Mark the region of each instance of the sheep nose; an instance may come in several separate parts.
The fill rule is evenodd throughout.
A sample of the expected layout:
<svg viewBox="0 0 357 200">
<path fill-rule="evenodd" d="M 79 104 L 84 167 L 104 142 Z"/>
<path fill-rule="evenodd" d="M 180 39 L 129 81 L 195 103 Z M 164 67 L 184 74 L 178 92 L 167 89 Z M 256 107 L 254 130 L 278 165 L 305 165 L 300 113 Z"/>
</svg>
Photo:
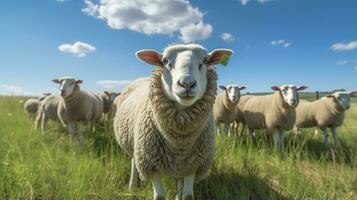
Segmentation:
<svg viewBox="0 0 357 200">
<path fill-rule="evenodd" d="M 291 102 L 294 106 L 295 105 L 297 101 L 294 99 L 292 99 Z"/>
<path fill-rule="evenodd" d="M 183 79 L 179 81 L 178 80 L 178 85 L 183 88 L 187 90 L 188 91 L 190 90 L 195 86 L 197 82 L 194 80 L 192 80 L 188 78 L 185 78 Z"/>
<path fill-rule="evenodd" d="M 65 94 L 65 90 L 62 89 L 60 92 L 62 96 Z"/>
</svg>

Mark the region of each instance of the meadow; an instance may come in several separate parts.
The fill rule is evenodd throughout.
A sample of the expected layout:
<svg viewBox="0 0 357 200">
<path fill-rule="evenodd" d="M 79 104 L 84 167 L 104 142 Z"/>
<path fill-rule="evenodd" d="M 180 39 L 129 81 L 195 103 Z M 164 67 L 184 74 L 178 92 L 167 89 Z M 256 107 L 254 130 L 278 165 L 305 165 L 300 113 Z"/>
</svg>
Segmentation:
<svg viewBox="0 0 357 200">
<path fill-rule="evenodd" d="M 132 200 L 152 199 L 152 191 L 151 184 L 147 182 L 142 182 L 139 188 L 131 191 L 127 186 L 129 181 L 130 167 L 129 157 L 122 152 L 114 139 L 110 124 L 102 123 L 98 125 L 96 133 L 85 137 L 85 147 L 81 149 L 77 140 L 69 142 L 69 135 L 65 129 L 54 123 L 50 124 L 47 132 L 43 135 L 38 131 L 33 131 L 33 120 L 24 113 L 23 106 L 24 97 L 18 97 L 0 96 L 0 199 L 109 199 Z M 290 132 L 286 138 L 286 152 L 282 155 L 271 148 L 271 141 L 261 132 L 254 138 L 245 135 L 230 137 L 223 135 L 217 138 L 217 147 L 214 165 L 208 178 L 195 185 L 195 191 L 196 199 L 213 200 L 232 200 L 236 199 L 249 200 L 291 199 L 332 200 L 357 199 L 357 105 L 356 99 L 347 113 L 345 124 L 339 129 L 340 147 L 336 149 L 325 148 L 321 134 L 315 136 L 313 129 L 304 130 L 302 136 L 294 137 Z M 168 178 L 164 180 L 170 199 L 174 198 L 176 187 L 174 181 Z M 312 94 L 303 96 L 312 99 Z"/>
</svg>

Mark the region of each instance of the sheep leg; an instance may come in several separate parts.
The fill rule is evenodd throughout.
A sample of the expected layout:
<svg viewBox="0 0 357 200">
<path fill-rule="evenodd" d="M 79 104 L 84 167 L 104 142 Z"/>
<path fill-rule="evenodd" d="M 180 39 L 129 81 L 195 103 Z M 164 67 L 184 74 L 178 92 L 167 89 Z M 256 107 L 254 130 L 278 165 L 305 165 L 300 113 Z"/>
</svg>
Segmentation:
<svg viewBox="0 0 357 200">
<path fill-rule="evenodd" d="M 330 147 L 328 140 L 329 135 L 328 134 L 328 130 L 326 128 L 322 128 L 324 129 L 321 129 L 324 135 L 324 142 L 327 147 Z"/>
<path fill-rule="evenodd" d="M 333 135 L 334 145 L 336 147 L 338 147 L 339 146 L 338 141 L 336 127 L 333 127 L 332 129 L 331 127 L 331 131 Z"/>
<path fill-rule="evenodd" d="M 81 120 L 78 124 L 79 126 L 78 130 L 79 136 L 79 142 L 81 147 L 83 147 L 84 142 L 84 138 L 83 134 L 85 130 L 85 126 L 83 122 Z"/>
<path fill-rule="evenodd" d="M 42 112 L 40 111 L 39 113 L 38 111 L 35 122 L 34 130 L 37 130 L 38 126 L 40 122 L 41 121 L 42 121 L 41 117 L 42 119 Z"/>
<path fill-rule="evenodd" d="M 278 148 L 279 136 L 279 132 L 274 132 L 273 134 L 273 138 L 274 148 L 277 149 Z"/>
<path fill-rule="evenodd" d="M 131 165 L 131 173 L 129 185 L 129 189 L 132 189 L 137 187 L 138 185 L 138 173 L 135 163 L 134 158 L 132 158 Z"/>
<path fill-rule="evenodd" d="M 48 119 L 47 119 L 45 115 L 42 116 L 41 125 L 41 133 L 44 134 Z"/>
<path fill-rule="evenodd" d="M 177 191 L 176 200 L 182 200 L 183 188 L 183 180 L 178 180 L 177 183 Z"/>
<path fill-rule="evenodd" d="M 159 173 L 154 173 L 150 179 L 152 183 L 154 191 L 154 200 L 165 200 L 166 198 L 166 193 L 162 183 L 161 178 Z"/>
<path fill-rule="evenodd" d="M 284 147 L 285 144 L 284 143 L 284 138 L 285 134 L 283 130 L 282 129 L 279 133 L 279 137 L 280 149 L 281 152 L 284 152 L 285 145 Z"/>
<path fill-rule="evenodd" d="M 224 124 L 224 130 L 225 134 L 227 134 L 230 138 L 231 134 L 229 130 L 229 124 L 225 123 L 227 124 Z"/>
<path fill-rule="evenodd" d="M 68 128 L 70 135 L 70 143 L 72 143 L 72 138 L 74 137 L 75 133 L 75 123 L 73 122 L 69 122 L 68 124 Z"/>
<path fill-rule="evenodd" d="M 182 193 L 182 200 L 193 200 L 194 198 L 193 188 L 194 180 L 195 176 L 193 175 L 185 177 L 183 182 L 184 182 Z"/>
</svg>

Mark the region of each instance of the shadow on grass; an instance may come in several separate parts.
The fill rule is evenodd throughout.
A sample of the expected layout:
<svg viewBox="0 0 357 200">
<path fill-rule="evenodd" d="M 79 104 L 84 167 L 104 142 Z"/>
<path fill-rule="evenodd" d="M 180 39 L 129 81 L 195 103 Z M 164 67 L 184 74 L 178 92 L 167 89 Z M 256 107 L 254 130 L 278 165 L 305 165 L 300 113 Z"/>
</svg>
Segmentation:
<svg viewBox="0 0 357 200">
<path fill-rule="evenodd" d="M 224 171 L 220 170 L 213 169 L 210 176 L 208 178 L 196 185 L 195 190 L 196 195 L 197 199 L 214 200 L 239 200 L 289 200 L 290 198 L 283 194 L 282 190 L 276 181 L 271 181 L 258 177 L 254 171 L 245 175 L 241 175 L 234 171 L 233 169 Z"/>
</svg>

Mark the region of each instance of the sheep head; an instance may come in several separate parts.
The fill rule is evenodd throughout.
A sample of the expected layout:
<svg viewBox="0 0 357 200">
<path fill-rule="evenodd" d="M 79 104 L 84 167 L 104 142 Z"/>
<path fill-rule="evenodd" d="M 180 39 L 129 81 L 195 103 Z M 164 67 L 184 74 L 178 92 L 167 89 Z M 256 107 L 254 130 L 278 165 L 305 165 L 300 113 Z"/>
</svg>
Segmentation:
<svg viewBox="0 0 357 200">
<path fill-rule="evenodd" d="M 308 87 L 306 86 L 297 86 L 290 84 L 285 84 L 281 86 L 272 86 L 271 89 L 275 91 L 279 91 L 284 101 L 288 106 L 293 107 L 297 107 L 297 106 L 299 103 L 299 95 L 298 91 L 304 90 Z"/>
<path fill-rule="evenodd" d="M 356 94 L 357 94 L 357 91 L 348 92 L 346 91 L 339 91 L 337 92 L 333 92 L 335 93 L 325 96 L 328 98 L 333 98 L 338 105 L 340 107 L 344 110 L 348 110 L 350 107 L 350 96 Z"/>
<path fill-rule="evenodd" d="M 206 49 L 199 45 L 195 44 L 180 44 L 178 45 L 173 45 L 169 46 L 161 53 L 154 50 L 142 50 L 137 52 L 136 56 L 143 61 L 151 65 L 162 68 L 163 74 L 161 79 L 162 83 L 162 86 L 166 96 L 171 100 L 175 102 L 182 107 L 187 107 L 192 105 L 203 96 L 207 88 L 207 67 L 218 64 L 227 64 L 232 51 L 228 49 L 218 49 L 214 50 L 209 54 Z"/>
<path fill-rule="evenodd" d="M 79 83 L 80 84 L 84 81 L 80 80 L 70 77 L 62 77 L 64 78 L 54 79 L 51 81 L 59 85 L 60 91 L 60 95 L 64 98 L 70 96 L 74 91 L 76 87 L 79 87 Z"/>
<path fill-rule="evenodd" d="M 240 95 L 240 91 L 245 89 L 247 88 L 246 86 L 230 85 L 225 86 L 223 85 L 219 85 L 219 88 L 225 91 L 226 91 L 227 94 L 229 99 L 232 103 L 238 102 L 240 98 L 241 94 Z"/>
</svg>

